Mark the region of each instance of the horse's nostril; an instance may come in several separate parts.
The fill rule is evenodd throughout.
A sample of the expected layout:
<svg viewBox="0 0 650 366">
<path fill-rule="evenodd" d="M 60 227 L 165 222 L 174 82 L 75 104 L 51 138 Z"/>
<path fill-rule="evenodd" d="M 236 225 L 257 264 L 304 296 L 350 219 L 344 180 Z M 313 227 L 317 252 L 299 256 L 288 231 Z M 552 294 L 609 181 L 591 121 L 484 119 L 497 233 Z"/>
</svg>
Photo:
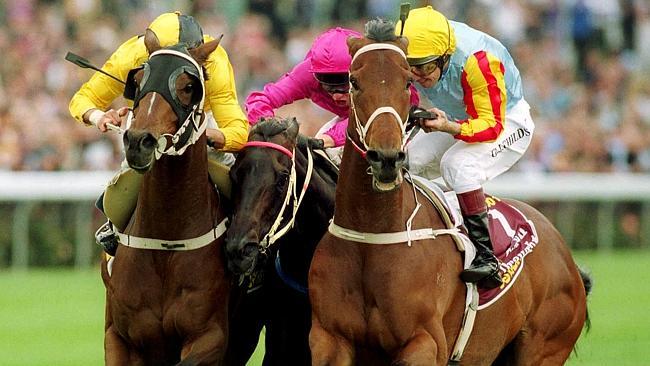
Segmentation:
<svg viewBox="0 0 650 366">
<path fill-rule="evenodd" d="M 396 163 L 401 164 L 406 160 L 406 153 L 402 151 L 401 151 L 397 153 L 396 159 Z"/>
<path fill-rule="evenodd" d="M 146 149 L 152 149 L 156 147 L 157 142 L 153 135 L 148 133 L 142 138 L 141 142 L 141 146 Z"/>
<path fill-rule="evenodd" d="M 242 252 L 243 256 L 248 257 L 254 255 L 258 250 L 258 244 L 256 243 L 247 243 L 242 250 Z"/>
<path fill-rule="evenodd" d="M 376 150 L 368 150 L 366 153 L 366 157 L 369 162 L 380 162 L 381 158 L 381 154 Z"/>
</svg>

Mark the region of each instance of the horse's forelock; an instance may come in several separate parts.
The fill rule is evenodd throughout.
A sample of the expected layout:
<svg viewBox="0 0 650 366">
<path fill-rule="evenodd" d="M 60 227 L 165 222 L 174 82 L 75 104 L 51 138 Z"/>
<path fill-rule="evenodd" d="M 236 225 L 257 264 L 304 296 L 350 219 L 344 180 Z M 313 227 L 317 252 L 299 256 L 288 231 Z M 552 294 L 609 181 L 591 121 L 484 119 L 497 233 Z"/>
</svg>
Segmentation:
<svg viewBox="0 0 650 366">
<path fill-rule="evenodd" d="M 377 18 L 367 22 L 365 25 L 365 37 L 374 41 L 379 42 L 396 41 L 398 37 L 395 34 L 395 23 L 391 21 L 379 18 Z"/>
<path fill-rule="evenodd" d="M 277 117 L 272 117 L 261 120 L 251 131 L 251 135 L 260 135 L 264 137 L 264 140 L 267 140 L 287 130 L 290 126 L 290 119 L 286 119 Z"/>
</svg>

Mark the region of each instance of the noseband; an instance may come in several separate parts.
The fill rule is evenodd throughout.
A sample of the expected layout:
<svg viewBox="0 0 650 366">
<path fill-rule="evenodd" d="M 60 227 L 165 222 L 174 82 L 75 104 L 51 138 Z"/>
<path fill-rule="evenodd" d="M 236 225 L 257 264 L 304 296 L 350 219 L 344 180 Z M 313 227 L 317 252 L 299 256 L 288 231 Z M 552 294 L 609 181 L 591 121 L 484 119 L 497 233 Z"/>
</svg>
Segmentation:
<svg viewBox="0 0 650 366">
<path fill-rule="evenodd" d="M 357 145 L 353 139 L 347 133 L 347 138 L 361 155 L 365 157 L 366 152 L 369 148 L 366 141 L 366 136 L 369 129 L 372 124 L 380 114 L 388 113 L 395 117 L 399 125 L 402 135 L 402 140 L 401 149 L 403 150 L 407 141 L 406 136 L 406 123 L 409 118 L 402 118 L 396 110 L 391 106 L 385 106 L 377 108 L 369 117 L 365 125 L 362 125 L 358 116 L 354 101 L 354 98 L 352 85 L 350 85 L 350 102 L 352 111 L 355 117 L 355 127 L 362 145 L 366 149 L 363 149 Z M 399 53 L 406 61 L 407 59 L 405 53 L 398 47 L 392 44 L 386 43 L 373 43 L 361 47 L 354 55 L 351 62 L 351 66 L 358 56 L 370 51 L 381 50 L 391 50 Z"/>
</svg>

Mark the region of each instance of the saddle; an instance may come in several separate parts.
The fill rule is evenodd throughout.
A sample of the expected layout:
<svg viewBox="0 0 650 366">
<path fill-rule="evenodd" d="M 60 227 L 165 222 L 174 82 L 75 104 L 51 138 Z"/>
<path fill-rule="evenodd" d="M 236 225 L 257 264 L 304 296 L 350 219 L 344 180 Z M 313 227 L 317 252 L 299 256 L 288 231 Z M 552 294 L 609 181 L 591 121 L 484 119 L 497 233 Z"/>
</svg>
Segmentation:
<svg viewBox="0 0 650 366">
<path fill-rule="evenodd" d="M 494 303 L 510 289 L 523 269 L 524 257 L 531 252 L 538 242 L 534 224 L 529 220 L 518 210 L 495 196 L 486 195 L 486 203 L 488 208 L 489 228 L 495 254 L 500 261 L 499 272 L 503 280 L 503 286 L 491 290 L 477 289 L 475 284 L 466 283 L 467 290 L 465 309 L 460 330 L 451 355 L 449 364 L 459 364 L 473 328 L 476 312 L 486 308 Z M 462 218 L 458 201 L 454 191 L 444 191 L 442 187 L 434 182 L 418 176 L 411 176 L 411 180 L 416 188 L 436 207 L 448 229 L 461 227 L 464 232 L 459 235 L 452 235 L 459 250 L 464 253 L 464 267 L 468 268 L 477 252 L 466 234 L 466 230 L 462 225 Z"/>
<path fill-rule="evenodd" d="M 107 217 L 119 231 L 123 231 L 126 227 L 135 209 L 139 193 L 142 185 L 143 175 L 127 167 L 119 171 L 111 180 L 106 187 L 103 198 L 103 202 L 104 212 Z M 229 167 L 212 160 L 208 160 L 208 168 L 209 178 L 219 192 L 221 196 L 229 200 L 231 195 L 231 183 L 229 175 Z"/>
<path fill-rule="evenodd" d="M 500 260 L 499 272 L 504 283 L 501 287 L 490 290 L 479 289 L 479 295 L 478 310 L 483 309 L 491 305 L 507 292 L 523 269 L 524 258 L 533 251 L 538 242 L 538 238 L 534 224 L 525 215 L 515 208 L 497 197 L 486 194 L 486 204 L 488 208 L 489 228 L 495 256 Z M 462 217 L 456 195 L 454 191 L 449 190 L 432 181 L 416 176 L 412 176 L 412 180 L 417 189 L 426 196 L 431 203 L 436 207 L 448 228 L 462 227 Z M 465 251 L 465 256 L 469 254 L 465 248 L 469 245 L 474 246 L 465 234 L 461 236 L 452 236 L 461 252 Z M 466 267 L 468 261 L 465 257 Z"/>
</svg>

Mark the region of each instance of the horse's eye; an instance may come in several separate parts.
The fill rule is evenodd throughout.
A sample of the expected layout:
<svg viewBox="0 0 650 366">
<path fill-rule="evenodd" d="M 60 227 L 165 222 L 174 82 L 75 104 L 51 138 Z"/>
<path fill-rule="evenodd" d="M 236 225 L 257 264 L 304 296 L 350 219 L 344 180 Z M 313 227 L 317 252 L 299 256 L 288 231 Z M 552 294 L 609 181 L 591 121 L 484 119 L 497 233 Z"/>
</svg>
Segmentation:
<svg viewBox="0 0 650 366">
<path fill-rule="evenodd" d="M 194 88 L 193 84 L 191 83 L 189 84 L 187 84 L 183 89 L 184 92 L 187 93 L 192 93 L 192 92 Z"/>
<path fill-rule="evenodd" d="M 408 79 L 406 85 L 406 90 L 410 89 L 411 85 L 412 87 L 413 81 L 412 79 Z"/>
<path fill-rule="evenodd" d="M 275 188 L 280 192 L 284 192 L 287 183 L 289 179 L 290 175 L 289 171 L 283 171 L 279 172 L 279 178 L 276 182 Z"/>
<path fill-rule="evenodd" d="M 358 84 L 356 79 L 352 78 L 350 80 L 351 87 L 355 90 L 358 90 L 359 89 Z"/>
</svg>

